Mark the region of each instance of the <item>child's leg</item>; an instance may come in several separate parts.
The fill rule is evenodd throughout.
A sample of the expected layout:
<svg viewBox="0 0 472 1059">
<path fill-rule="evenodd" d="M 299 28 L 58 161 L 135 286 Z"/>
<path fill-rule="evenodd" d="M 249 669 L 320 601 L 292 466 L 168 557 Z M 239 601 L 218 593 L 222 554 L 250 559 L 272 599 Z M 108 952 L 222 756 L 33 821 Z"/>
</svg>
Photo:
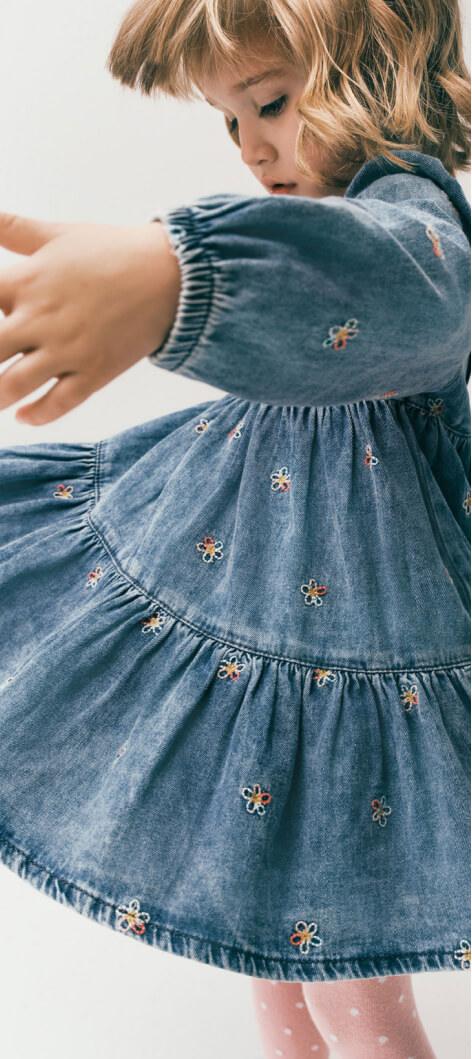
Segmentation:
<svg viewBox="0 0 472 1059">
<path fill-rule="evenodd" d="M 339 1059 L 436 1059 L 416 1009 L 411 978 L 409 974 L 382 978 L 356 979 L 325 982 L 302 983 L 302 990 L 310 1014 L 326 1042 L 331 1046 L 333 1055 Z"/>
<path fill-rule="evenodd" d="M 263 1059 L 328 1059 L 329 1049 L 310 1018 L 300 982 L 282 982 L 252 977 L 252 992 L 260 1035 L 263 1046 Z"/>
</svg>

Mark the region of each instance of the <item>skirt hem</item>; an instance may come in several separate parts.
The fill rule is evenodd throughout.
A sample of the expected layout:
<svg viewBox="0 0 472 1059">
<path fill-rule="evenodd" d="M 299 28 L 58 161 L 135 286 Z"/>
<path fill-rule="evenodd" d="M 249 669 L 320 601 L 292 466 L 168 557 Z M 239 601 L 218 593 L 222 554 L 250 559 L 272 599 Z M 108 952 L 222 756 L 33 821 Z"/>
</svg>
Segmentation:
<svg viewBox="0 0 472 1059">
<path fill-rule="evenodd" d="M 162 927 L 155 923 L 148 923 L 142 934 L 123 931 L 115 925 L 119 907 L 109 900 L 55 874 L 9 840 L 0 836 L 0 862 L 45 895 L 98 923 L 174 955 L 178 955 L 219 968 L 254 977 L 290 982 L 302 981 L 358 979 L 434 971 L 469 969 L 457 951 L 433 951 L 345 958 L 341 957 L 318 959 L 303 958 L 299 960 L 270 956 L 203 938 L 174 928 Z"/>
</svg>

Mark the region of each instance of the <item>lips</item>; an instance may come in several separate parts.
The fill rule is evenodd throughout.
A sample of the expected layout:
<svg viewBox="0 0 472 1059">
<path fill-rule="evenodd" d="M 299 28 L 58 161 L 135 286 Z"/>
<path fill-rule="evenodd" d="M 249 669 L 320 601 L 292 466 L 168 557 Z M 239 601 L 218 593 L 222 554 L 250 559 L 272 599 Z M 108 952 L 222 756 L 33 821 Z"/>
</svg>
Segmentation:
<svg viewBox="0 0 472 1059">
<path fill-rule="evenodd" d="M 277 184 L 273 185 L 269 188 L 270 194 L 289 194 L 293 191 L 296 186 L 295 182 L 288 184 Z"/>
</svg>

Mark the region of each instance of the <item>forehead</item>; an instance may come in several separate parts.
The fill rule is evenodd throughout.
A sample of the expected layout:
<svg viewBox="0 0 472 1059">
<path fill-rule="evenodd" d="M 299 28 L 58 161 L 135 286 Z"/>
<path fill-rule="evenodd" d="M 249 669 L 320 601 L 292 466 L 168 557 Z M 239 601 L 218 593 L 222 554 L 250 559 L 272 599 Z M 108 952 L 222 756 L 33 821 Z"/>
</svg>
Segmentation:
<svg viewBox="0 0 472 1059">
<path fill-rule="evenodd" d="M 236 96 L 241 94 L 251 86 L 268 81 L 272 78 L 288 72 L 287 64 L 274 61 L 264 64 L 258 63 L 256 69 L 253 65 L 252 69 L 240 67 L 238 69 L 226 70 L 219 69 L 211 75 L 201 79 L 201 85 L 205 98 L 210 105 L 215 105 L 211 97 L 221 92 Z"/>
</svg>

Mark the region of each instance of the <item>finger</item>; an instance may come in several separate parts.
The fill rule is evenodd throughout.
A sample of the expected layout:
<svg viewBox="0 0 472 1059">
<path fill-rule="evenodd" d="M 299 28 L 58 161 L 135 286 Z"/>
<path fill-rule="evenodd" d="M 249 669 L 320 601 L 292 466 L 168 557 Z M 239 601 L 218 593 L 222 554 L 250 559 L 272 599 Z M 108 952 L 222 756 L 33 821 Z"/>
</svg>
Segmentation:
<svg viewBox="0 0 472 1059">
<path fill-rule="evenodd" d="M 24 353 L 32 349 L 36 349 L 38 344 L 37 337 L 37 322 L 31 321 L 26 321 L 19 310 L 12 313 L 0 320 L 0 363 L 6 360 L 17 353 Z M 34 333 L 36 329 L 36 341 Z"/>
<path fill-rule="evenodd" d="M 48 222 L 25 216 L 0 211 L 0 245 L 14 252 L 21 254 L 32 254 L 65 230 L 66 226 L 60 223 Z"/>
<path fill-rule="evenodd" d="M 57 380 L 57 375 L 54 374 L 44 350 L 39 349 L 26 354 L 0 373 L 0 412 L 34 391 L 39 387 L 53 378 Z"/>
<path fill-rule="evenodd" d="M 80 404 L 90 396 L 93 391 L 84 389 L 79 380 L 78 373 L 71 373 L 60 377 L 56 384 L 51 387 L 44 396 L 31 404 L 23 406 L 16 411 L 16 417 L 33 425 L 41 425 L 52 421 L 62 416 Z"/>
</svg>

